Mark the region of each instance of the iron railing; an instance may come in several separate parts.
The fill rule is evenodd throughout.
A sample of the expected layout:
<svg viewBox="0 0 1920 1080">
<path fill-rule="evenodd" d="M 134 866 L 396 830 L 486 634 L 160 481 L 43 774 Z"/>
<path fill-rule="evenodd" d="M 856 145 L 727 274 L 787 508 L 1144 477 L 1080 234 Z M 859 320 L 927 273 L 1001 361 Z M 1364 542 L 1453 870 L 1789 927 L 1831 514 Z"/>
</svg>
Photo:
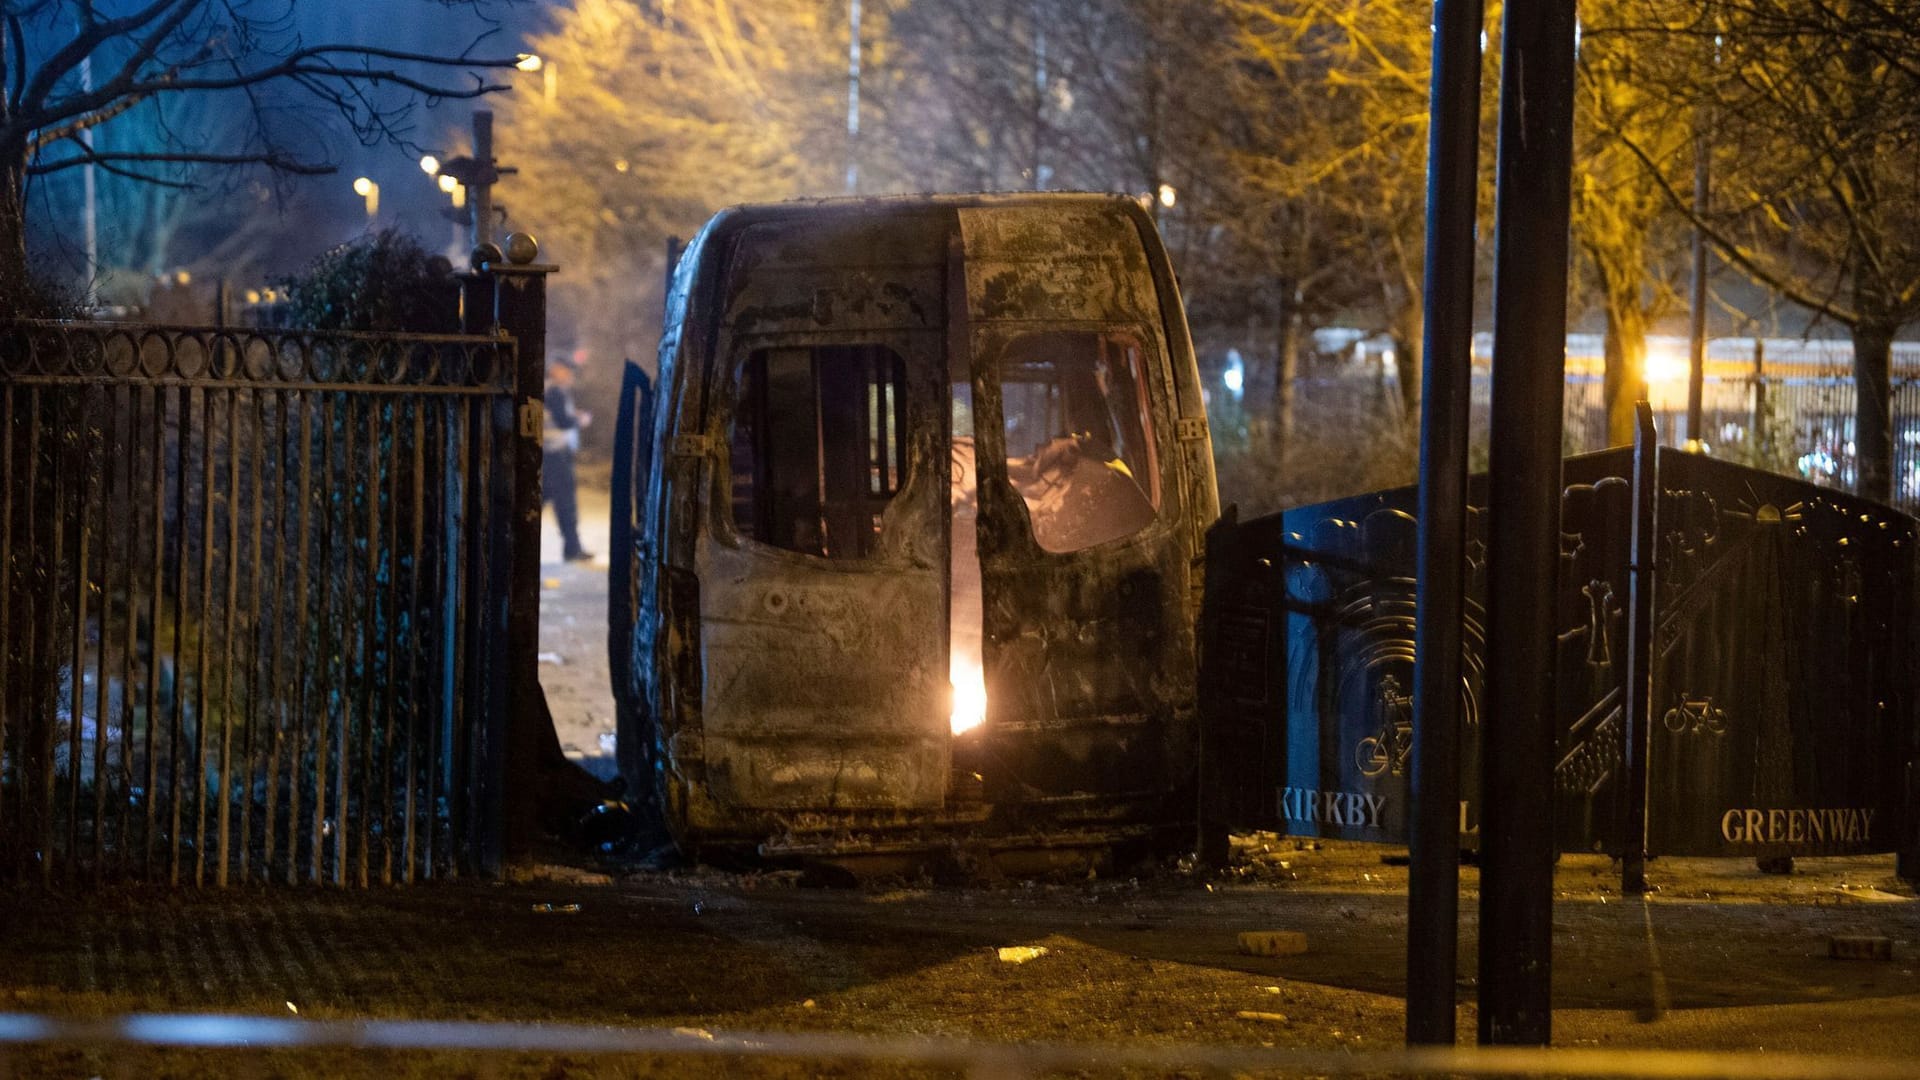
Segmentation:
<svg viewBox="0 0 1920 1080">
<path fill-rule="evenodd" d="M 0 329 L 0 691 L 0 877 L 212 883 L 248 880 L 350 884 L 405 882 L 459 871 L 473 860 L 473 734 L 498 701 L 499 637 L 486 618 L 505 586 L 496 552 L 508 543 L 516 358 L 508 336 L 312 333 L 15 321 Z"/>
<path fill-rule="evenodd" d="M 1648 339 L 1656 427 L 1665 445 L 1681 446 L 1690 438 L 1700 438 L 1714 455 L 1849 491 L 1856 480 L 1855 427 L 1856 396 L 1848 341 L 1728 338 L 1710 340 L 1703 377 L 1702 432 L 1690 434 L 1687 429 L 1686 346 L 1684 339 L 1659 337 Z M 1891 404 L 1894 452 L 1893 504 L 1909 513 L 1920 512 L 1920 344 L 1896 343 L 1892 359 Z M 1568 452 L 1579 453 L 1608 446 L 1602 359 L 1594 342 L 1570 335 L 1564 419 Z M 1479 416 L 1489 407 L 1490 379 L 1486 367 L 1475 365 L 1473 402 Z"/>
</svg>

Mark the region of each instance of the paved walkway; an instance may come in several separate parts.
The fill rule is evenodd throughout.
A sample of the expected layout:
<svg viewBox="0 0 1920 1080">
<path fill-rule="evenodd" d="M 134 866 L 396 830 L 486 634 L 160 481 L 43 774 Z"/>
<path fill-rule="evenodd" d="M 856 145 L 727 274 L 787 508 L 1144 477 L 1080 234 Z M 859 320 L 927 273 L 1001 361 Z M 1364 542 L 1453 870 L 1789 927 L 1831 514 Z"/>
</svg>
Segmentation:
<svg viewBox="0 0 1920 1080">
<path fill-rule="evenodd" d="M 540 648 L 540 675 L 560 741 L 567 755 L 604 779 L 618 775 L 614 754 L 615 724 L 607 652 L 607 594 L 609 502 L 605 473 L 583 470 L 579 489 L 582 544 L 596 556 L 590 563 L 563 562 L 560 535 L 549 510 L 543 518 Z"/>
<path fill-rule="evenodd" d="M 1404 991 L 1405 868 L 1382 864 L 1380 847 L 1270 840 L 1241 845 L 1235 873 L 1208 879 L 1181 875 L 953 890 L 910 884 L 847 890 L 798 889 L 793 874 L 735 875 L 703 870 L 512 886 L 459 883 L 363 892 L 249 888 L 195 893 L 134 890 L 79 899 L 26 891 L 0 898 L 0 1012 L 80 1018 L 154 1012 L 225 1012 L 318 1019 L 397 1018 L 639 1025 L 707 1031 L 789 1030 L 1137 1045 L 1259 1045 L 1360 1051 L 1399 1043 Z M 1645 901 L 1623 899 L 1605 858 L 1568 856 L 1558 869 L 1554 918 L 1555 1043 L 1562 1046 L 1871 1055 L 1920 1060 L 1920 902 L 1892 876 L 1891 859 L 1808 860 L 1793 878 L 1761 878 L 1747 863 L 1660 859 L 1649 874 L 1663 888 Z M 261 1076 L 626 1075 L 645 1071 L 641 1061 L 610 1071 L 552 1056 L 486 1067 L 429 1058 L 394 1060 L 307 1051 L 263 1059 Z M 235 1060 L 174 1052 L 162 1060 L 39 1049 L 14 1058 L 12 1076 L 228 1075 Z M 1463 871 L 1462 1041 L 1472 1041 L 1477 872 Z M 1895 940 L 1893 962 L 1828 960 L 1829 934 L 1882 934 Z M 1309 953 L 1275 959 L 1240 954 L 1238 931 L 1303 930 Z M 869 1070 L 801 1066 L 742 1075 L 869 1075 Z M 998 958 L 1001 946 L 1040 946 L 1047 953 L 1019 965 Z M 712 1076 L 714 1063 L 682 1062 L 665 1072 Z"/>
</svg>

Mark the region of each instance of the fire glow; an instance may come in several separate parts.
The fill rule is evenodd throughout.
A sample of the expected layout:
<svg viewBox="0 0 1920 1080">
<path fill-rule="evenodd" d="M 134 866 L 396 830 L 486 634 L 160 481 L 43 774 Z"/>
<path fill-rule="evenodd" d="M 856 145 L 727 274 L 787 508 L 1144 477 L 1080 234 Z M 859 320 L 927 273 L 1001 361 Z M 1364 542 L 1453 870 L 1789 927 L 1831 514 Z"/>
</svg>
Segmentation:
<svg viewBox="0 0 1920 1080">
<path fill-rule="evenodd" d="M 950 679 L 953 691 L 953 706 L 951 716 L 951 730 L 953 735 L 960 735 L 978 726 L 984 721 L 986 708 L 986 694 L 983 669 L 978 658 L 965 656 L 956 650 L 950 661 Z"/>
<path fill-rule="evenodd" d="M 949 666 L 952 691 L 951 732 L 956 737 L 984 723 L 987 701 L 983 668 L 982 584 L 977 545 L 977 512 L 974 443 L 971 428 L 971 393 L 965 383 L 955 386 L 954 436 L 951 448 L 949 602 Z"/>
</svg>

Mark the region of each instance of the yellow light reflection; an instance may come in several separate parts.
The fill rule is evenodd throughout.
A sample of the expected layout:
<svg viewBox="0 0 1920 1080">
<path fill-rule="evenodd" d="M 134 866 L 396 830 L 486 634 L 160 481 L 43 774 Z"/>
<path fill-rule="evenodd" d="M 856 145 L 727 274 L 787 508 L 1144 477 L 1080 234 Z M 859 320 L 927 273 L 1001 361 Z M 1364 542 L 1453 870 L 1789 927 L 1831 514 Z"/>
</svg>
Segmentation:
<svg viewBox="0 0 1920 1080">
<path fill-rule="evenodd" d="M 953 689 L 953 708 L 951 718 L 951 730 L 954 735 L 960 735 L 980 725 L 984 720 L 986 705 L 986 695 L 983 670 L 977 659 L 955 655 L 950 662 L 950 678 Z"/>
</svg>

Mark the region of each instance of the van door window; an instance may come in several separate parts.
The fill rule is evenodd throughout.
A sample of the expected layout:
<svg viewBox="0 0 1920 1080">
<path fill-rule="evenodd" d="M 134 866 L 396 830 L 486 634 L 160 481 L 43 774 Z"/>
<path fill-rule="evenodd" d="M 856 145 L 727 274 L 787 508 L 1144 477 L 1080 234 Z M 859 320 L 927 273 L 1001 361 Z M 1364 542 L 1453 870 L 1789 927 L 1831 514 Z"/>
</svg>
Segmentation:
<svg viewBox="0 0 1920 1080">
<path fill-rule="evenodd" d="M 1011 341 L 999 369 L 1009 478 L 1026 505 L 1036 542 L 1045 551 L 1062 554 L 1136 534 L 1154 520 L 1161 501 L 1160 469 L 1142 344 L 1131 332 L 1051 331 L 1023 335 Z"/>
<path fill-rule="evenodd" d="M 730 434 L 733 524 L 740 535 L 787 550 L 831 558 L 862 558 L 875 554 L 885 509 L 905 479 L 907 452 L 904 424 L 905 372 L 901 356 L 882 345 L 833 345 L 757 350 L 748 357 L 738 382 Z"/>
</svg>

